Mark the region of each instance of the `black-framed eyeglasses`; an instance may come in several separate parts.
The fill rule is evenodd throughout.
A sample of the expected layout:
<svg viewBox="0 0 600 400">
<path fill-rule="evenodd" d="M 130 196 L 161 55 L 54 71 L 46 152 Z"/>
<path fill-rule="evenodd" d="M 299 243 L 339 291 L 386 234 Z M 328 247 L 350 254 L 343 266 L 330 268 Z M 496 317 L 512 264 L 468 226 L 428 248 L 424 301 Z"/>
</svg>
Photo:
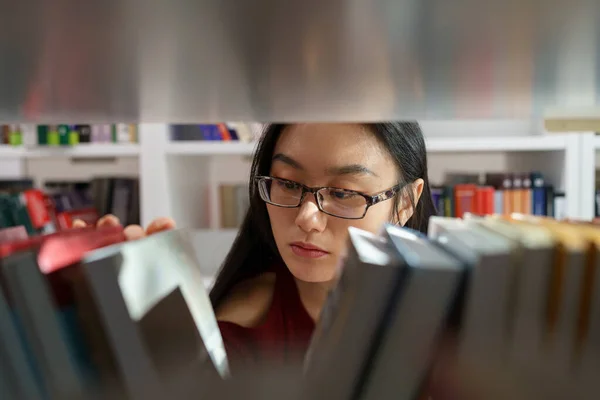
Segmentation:
<svg viewBox="0 0 600 400">
<path fill-rule="evenodd" d="M 267 203 L 276 206 L 286 208 L 296 208 L 301 205 L 307 193 L 311 193 L 315 196 L 315 200 L 319 210 L 324 213 L 336 217 L 346 219 L 363 219 L 370 207 L 381 202 L 391 199 L 402 189 L 403 185 L 398 185 L 373 195 L 369 195 L 356 191 L 331 187 L 309 187 L 297 182 L 280 178 L 265 176 L 259 176 L 255 178 L 261 199 Z"/>
</svg>

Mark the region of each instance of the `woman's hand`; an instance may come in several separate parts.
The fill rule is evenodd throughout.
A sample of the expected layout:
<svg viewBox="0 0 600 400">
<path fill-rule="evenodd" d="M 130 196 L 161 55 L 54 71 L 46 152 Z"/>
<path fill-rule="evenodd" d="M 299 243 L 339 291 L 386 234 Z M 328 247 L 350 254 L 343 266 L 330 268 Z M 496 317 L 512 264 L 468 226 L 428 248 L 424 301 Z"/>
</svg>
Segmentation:
<svg viewBox="0 0 600 400">
<path fill-rule="evenodd" d="M 124 233 L 127 239 L 128 240 L 136 240 L 152 234 L 176 228 L 175 223 L 171 218 L 162 217 L 154 220 L 145 229 L 139 225 L 130 225 L 124 228 Z M 119 220 L 116 216 L 108 214 L 98 220 L 96 227 L 118 226 L 121 225 Z M 85 222 L 81 220 L 75 220 L 73 223 L 73 228 L 83 228 L 87 226 Z"/>
</svg>

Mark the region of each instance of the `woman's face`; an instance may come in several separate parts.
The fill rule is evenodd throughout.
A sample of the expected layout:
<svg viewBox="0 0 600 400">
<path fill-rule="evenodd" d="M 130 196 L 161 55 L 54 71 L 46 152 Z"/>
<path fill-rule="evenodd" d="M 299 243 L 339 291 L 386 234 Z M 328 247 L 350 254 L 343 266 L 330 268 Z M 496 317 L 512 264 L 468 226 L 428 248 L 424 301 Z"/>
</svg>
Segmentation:
<svg viewBox="0 0 600 400">
<path fill-rule="evenodd" d="M 309 187 L 332 187 L 353 190 L 372 195 L 393 187 L 399 182 L 399 176 L 396 165 L 387 151 L 379 142 L 374 134 L 361 125 L 341 124 L 300 124 L 288 126 L 281 135 L 275 147 L 270 175 L 300 183 Z M 348 226 L 352 226 L 371 232 L 378 232 L 384 223 L 390 220 L 394 205 L 393 198 L 370 207 L 363 219 L 351 220 L 334 217 L 319 211 L 314 196 L 308 192 L 299 208 L 283 208 L 267 204 L 273 234 L 279 251 L 290 272 L 298 279 L 307 282 L 327 282 L 334 279 L 337 265 L 346 247 Z"/>
</svg>

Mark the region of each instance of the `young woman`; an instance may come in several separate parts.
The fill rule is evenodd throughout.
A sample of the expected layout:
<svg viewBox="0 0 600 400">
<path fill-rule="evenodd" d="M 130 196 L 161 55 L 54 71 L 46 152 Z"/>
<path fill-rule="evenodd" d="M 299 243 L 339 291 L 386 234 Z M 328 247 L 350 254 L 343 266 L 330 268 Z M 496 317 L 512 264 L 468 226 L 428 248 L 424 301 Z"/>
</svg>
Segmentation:
<svg viewBox="0 0 600 400">
<path fill-rule="evenodd" d="M 250 180 L 250 208 L 212 289 L 211 296 L 230 360 L 247 361 L 270 359 L 283 361 L 305 350 L 329 290 L 333 284 L 346 247 L 348 227 L 352 226 L 377 233 L 385 222 L 389 222 L 424 231 L 434 210 L 428 183 L 426 150 L 423 136 L 417 122 L 391 122 L 372 124 L 276 124 L 268 127 L 261 138 L 252 164 Z M 175 226 L 172 220 L 163 218 L 155 221 L 145 230 L 138 226 L 126 227 L 126 234 L 133 239 Z M 106 216 L 99 224 L 119 223 L 113 216 Z"/>
</svg>

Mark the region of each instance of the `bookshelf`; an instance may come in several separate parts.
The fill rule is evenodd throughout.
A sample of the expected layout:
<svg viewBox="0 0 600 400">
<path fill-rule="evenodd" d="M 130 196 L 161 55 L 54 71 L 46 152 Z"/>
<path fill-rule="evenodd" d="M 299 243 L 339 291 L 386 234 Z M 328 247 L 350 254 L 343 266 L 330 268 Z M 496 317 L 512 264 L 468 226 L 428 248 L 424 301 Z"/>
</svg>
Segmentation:
<svg viewBox="0 0 600 400">
<path fill-rule="evenodd" d="M 220 229 L 219 185 L 224 184 L 247 184 L 252 154 L 256 143 L 207 141 L 193 142 L 172 142 L 169 138 L 170 127 L 165 124 L 139 124 L 139 144 L 81 144 L 71 147 L 12 147 L 0 144 L 0 177 L 33 174 L 36 181 L 48 178 L 71 178 L 82 179 L 96 172 L 118 175 L 135 175 L 140 177 L 141 217 L 144 224 L 159 216 L 172 216 L 179 226 L 194 229 L 196 249 L 208 270 L 212 271 L 219 266 L 237 233 L 237 229 Z M 467 172 L 497 172 L 540 171 L 554 184 L 557 190 L 566 192 L 568 217 L 590 219 L 594 214 L 594 169 L 600 159 L 600 138 L 589 132 L 579 132 L 559 134 L 544 134 L 531 124 L 512 123 L 512 125 L 451 123 L 427 123 L 422 124 L 426 138 L 430 179 L 433 185 L 443 179 L 445 171 Z"/>
</svg>

